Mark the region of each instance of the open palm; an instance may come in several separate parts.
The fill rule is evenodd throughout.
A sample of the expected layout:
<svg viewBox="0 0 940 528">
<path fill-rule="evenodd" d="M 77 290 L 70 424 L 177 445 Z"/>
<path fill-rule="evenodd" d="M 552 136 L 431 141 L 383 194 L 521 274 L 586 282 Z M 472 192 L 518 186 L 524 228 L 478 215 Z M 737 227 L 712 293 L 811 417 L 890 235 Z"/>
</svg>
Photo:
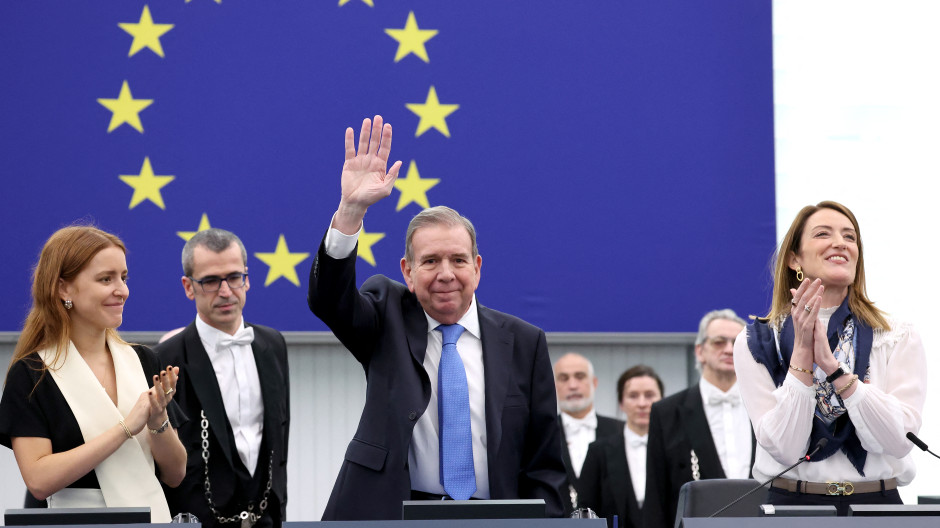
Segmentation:
<svg viewBox="0 0 940 528">
<path fill-rule="evenodd" d="M 345 136 L 345 162 L 343 168 L 341 182 L 343 203 L 358 206 L 364 209 L 390 195 L 401 165 L 400 161 L 395 162 L 390 170 L 386 171 L 392 137 L 392 128 L 390 124 L 383 125 L 382 116 L 376 115 L 373 120 L 366 118 L 362 123 L 357 150 L 354 141 L 354 133 L 352 128 L 347 128 Z"/>
</svg>

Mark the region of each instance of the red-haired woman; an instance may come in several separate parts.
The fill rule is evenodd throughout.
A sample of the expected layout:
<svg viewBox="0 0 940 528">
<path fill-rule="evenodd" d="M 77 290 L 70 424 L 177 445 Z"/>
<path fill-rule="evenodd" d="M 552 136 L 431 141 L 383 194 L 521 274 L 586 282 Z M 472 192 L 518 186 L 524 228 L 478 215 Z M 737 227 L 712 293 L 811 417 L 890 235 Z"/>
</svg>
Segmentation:
<svg viewBox="0 0 940 528">
<path fill-rule="evenodd" d="M 46 242 L 36 267 L 32 286 L 33 304 L 16 347 L 0 403 L 0 443 L 12 449 L 29 492 L 37 499 L 46 499 L 50 507 L 151 507 L 152 522 L 170 522 L 169 511 L 158 478 L 171 487 L 178 485 L 185 473 L 186 453 L 177 436 L 167 408 L 172 399 L 179 370 L 172 367 L 160 368 L 156 357 L 148 348 L 126 344 L 117 334 L 128 295 L 125 245 L 115 236 L 90 226 L 73 226 L 58 230 Z"/>
</svg>

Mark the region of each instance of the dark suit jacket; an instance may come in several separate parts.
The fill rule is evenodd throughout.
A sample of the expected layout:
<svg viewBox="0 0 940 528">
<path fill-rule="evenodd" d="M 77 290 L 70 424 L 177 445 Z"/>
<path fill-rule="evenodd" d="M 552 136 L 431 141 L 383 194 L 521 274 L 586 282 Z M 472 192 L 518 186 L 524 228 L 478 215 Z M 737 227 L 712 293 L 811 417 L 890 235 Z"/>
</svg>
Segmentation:
<svg viewBox="0 0 940 528">
<path fill-rule="evenodd" d="M 562 457 L 566 472 L 569 487 L 573 487 L 580 498 L 581 491 L 578 477 L 576 477 L 572 467 L 570 454 L 567 448 L 567 440 L 560 414 L 557 421 L 562 437 Z M 624 421 L 599 415 L 597 415 L 597 427 L 595 436 L 595 440 L 599 440 L 608 436 L 619 434 L 622 436 L 625 423 Z M 566 503 L 566 512 L 570 512 L 574 508 L 579 506 L 570 500 L 570 488 L 569 493 L 565 495 Z"/>
<path fill-rule="evenodd" d="M 590 445 L 581 473 L 580 481 L 579 506 L 593 509 L 598 515 L 608 520 L 608 526 L 612 527 L 613 516 L 617 514 L 621 528 L 640 528 L 642 520 L 641 510 L 637 503 L 627 459 L 624 435 L 622 426 L 617 434 L 600 438 Z"/>
<path fill-rule="evenodd" d="M 366 401 L 357 430 L 348 448 L 322 520 L 373 519 L 401 519 L 401 501 L 410 499 L 411 483 L 407 457 L 414 426 L 427 407 L 431 396 L 431 381 L 422 363 L 426 352 L 428 326 L 426 316 L 415 295 L 403 285 L 380 275 L 367 279 L 359 292 L 355 285 L 356 252 L 341 260 L 328 257 L 322 243 L 311 269 L 308 303 L 312 311 L 323 320 L 363 367 L 367 380 Z M 549 516 L 563 515 L 561 491 L 565 480 L 556 415 L 556 401 L 554 383 L 544 332 L 522 320 L 478 305 L 483 348 L 489 490 L 492 499 L 544 498 Z"/>
<path fill-rule="evenodd" d="M 643 511 L 646 528 L 670 528 L 674 526 L 678 502 L 679 490 L 683 484 L 693 479 L 690 451 L 694 450 L 698 459 L 700 479 L 726 478 L 708 423 L 698 383 L 652 405 L 647 456 L 647 485 Z M 753 467 L 755 449 L 753 430 L 751 436 L 751 466 Z M 724 505 L 716 505 L 716 509 Z"/>
<path fill-rule="evenodd" d="M 155 347 L 163 365 L 179 366 L 181 371 L 175 399 L 189 417 L 189 422 L 179 428 L 178 433 L 188 455 L 186 476 L 178 488 L 164 488 L 172 514 L 187 512 L 195 514 L 207 528 L 216 522 L 209 509 L 204 492 L 204 464 L 202 456 L 200 413 L 204 410 L 209 423 L 210 438 L 209 476 L 213 501 L 221 516 L 231 516 L 242 511 L 249 500 L 255 503 L 255 513 L 268 477 L 267 467 L 270 453 L 273 449 L 273 483 L 267 511 L 276 526 L 285 519 L 287 498 L 287 459 L 289 424 L 289 380 L 286 342 L 280 333 L 268 327 L 253 324 L 255 336 L 252 348 L 258 370 L 264 407 L 263 446 L 254 477 L 262 484 L 258 495 L 248 496 L 239 483 L 237 467 L 244 468 L 239 457 L 214 370 L 193 322 L 182 332 Z"/>
</svg>

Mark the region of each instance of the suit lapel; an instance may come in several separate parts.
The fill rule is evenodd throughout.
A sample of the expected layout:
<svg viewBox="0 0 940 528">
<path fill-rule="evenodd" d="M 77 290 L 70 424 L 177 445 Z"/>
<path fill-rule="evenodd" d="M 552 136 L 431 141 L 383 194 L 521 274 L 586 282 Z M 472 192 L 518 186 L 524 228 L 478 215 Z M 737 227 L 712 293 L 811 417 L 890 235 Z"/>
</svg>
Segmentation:
<svg viewBox="0 0 940 528">
<path fill-rule="evenodd" d="M 597 415 L 598 423 L 596 434 L 596 440 L 617 434 L 622 435 L 625 423 L 621 421 L 603 416 Z"/>
<path fill-rule="evenodd" d="M 478 305 L 478 314 L 481 330 L 484 370 L 487 449 L 489 464 L 495 463 L 501 440 L 501 423 L 502 413 L 506 397 L 513 360 L 513 337 L 511 333 L 500 326 L 487 308 Z M 490 474 L 495 472 L 490 468 Z"/>
<path fill-rule="evenodd" d="M 683 423 L 687 424 L 687 430 L 692 433 L 689 437 L 690 444 L 695 451 L 699 461 L 701 477 L 705 479 L 710 478 L 726 478 L 720 462 L 704 409 L 699 384 L 695 383 L 687 392 L 684 404 L 681 409 Z"/>
<path fill-rule="evenodd" d="M 279 413 L 275 412 L 280 402 L 285 400 L 282 394 L 284 388 L 280 377 L 274 355 L 269 349 L 269 344 L 262 339 L 257 331 L 251 347 L 258 371 L 261 388 L 264 413 L 264 428 L 263 435 L 268 439 L 268 448 L 272 449 L 281 444 L 280 439 L 275 437 L 280 430 Z M 267 458 L 266 453 L 261 453 L 261 462 Z"/>
<path fill-rule="evenodd" d="M 563 463 L 565 467 L 569 484 L 573 486 L 577 483 L 577 479 L 573 471 L 570 455 L 567 443 L 566 434 L 561 415 L 559 414 L 557 418 L 557 422 L 562 438 L 562 455 Z"/>
<path fill-rule="evenodd" d="M 184 337 L 186 365 L 181 369 L 190 380 L 190 384 L 208 420 L 210 430 L 221 447 L 227 461 L 233 468 L 233 440 L 215 372 L 207 353 L 202 343 L 194 322 L 186 328 Z M 199 420 L 199 415 L 189 417 L 193 420 Z"/>
<path fill-rule="evenodd" d="M 414 295 L 405 295 L 402 299 L 402 312 L 404 320 L 406 336 L 411 354 L 417 365 L 423 368 L 423 364 L 427 349 L 428 320 L 423 309 L 418 302 Z M 431 381 L 436 383 L 436 380 Z"/>
<path fill-rule="evenodd" d="M 612 441 L 603 443 L 608 452 L 606 456 L 607 462 L 607 472 L 609 476 L 609 489 L 615 490 L 613 493 L 617 512 L 630 512 L 636 509 L 635 493 L 633 489 L 626 457 L 625 440 L 622 434 L 610 437 Z M 615 491 L 622 490 L 622 492 Z"/>
</svg>

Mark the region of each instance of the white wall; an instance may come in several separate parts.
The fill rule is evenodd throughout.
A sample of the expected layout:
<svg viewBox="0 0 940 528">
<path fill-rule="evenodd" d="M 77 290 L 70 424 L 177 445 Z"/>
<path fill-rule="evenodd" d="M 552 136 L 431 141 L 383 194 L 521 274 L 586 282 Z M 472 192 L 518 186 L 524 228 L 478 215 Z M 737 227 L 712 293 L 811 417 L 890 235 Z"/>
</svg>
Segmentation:
<svg viewBox="0 0 940 528">
<path fill-rule="evenodd" d="M 925 343 L 931 380 L 940 375 L 939 337 L 936 302 L 940 292 L 935 276 L 940 255 L 934 234 L 938 227 L 936 191 L 940 167 L 937 154 L 940 149 L 940 69 L 937 65 L 940 42 L 940 4 L 931 0 L 862 1 L 776 0 L 774 4 L 774 54 L 778 241 L 800 208 L 829 198 L 847 205 L 858 217 L 864 243 L 868 292 L 879 307 L 916 325 Z M 901 492 L 906 503 L 916 502 L 916 495 L 940 495 L 940 461 L 915 449 L 919 477 Z M 929 390 L 920 437 L 940 448 L 940 426 L 935 418 L 940 408 L 938 391 Z"/>
<path fill-rule="evenodd" d="M 362 368 L 331 334 L 323 332 L 287 332 L 291 390 L 291 422 L 288 470 L 288 519 L 292 521 L 312 521 L 320 519 L 345 454 L 346 448 L 355 431 L 365 399 L 366 384 Z M 661 374 L 668 392 L 674 392 L 686 386 L 694 369 L 691 352 L 694 334 L 580 334 L 555 333 L 547 335 L 552 360 L 569 351 L 579 352 L 593 359 L 600 382 L 597 398 L 599 412 L 613 416 L 617 414 L 615 390 L 616 379 L 627 367 L 640 363 L 649 364 Z M 25 488 L 11 450 L 0 447 L 0 511 L 22 507 Z M 17 336 L 11 332 L 0 332 L 0 365 L 8 365 Z M 155 342 L 161 332 L 135 332 L 122 335 L 127 339 L 145 344 Z"/>
</svg>

